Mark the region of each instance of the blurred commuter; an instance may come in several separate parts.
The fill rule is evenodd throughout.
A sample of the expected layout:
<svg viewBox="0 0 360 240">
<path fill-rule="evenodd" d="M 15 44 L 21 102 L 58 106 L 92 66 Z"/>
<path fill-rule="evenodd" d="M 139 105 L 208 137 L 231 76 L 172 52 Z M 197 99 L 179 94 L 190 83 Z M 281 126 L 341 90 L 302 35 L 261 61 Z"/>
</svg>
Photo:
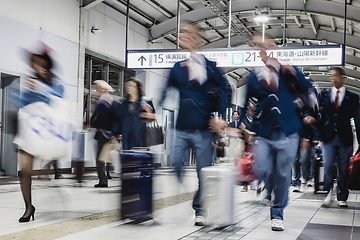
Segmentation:
<svg viewBox="0 0 360 240">
<path fill-rule="evenodd" d="M 243 125 L 239 128 L 241 128 L 244 141 L 244 148 L 246 152 L 247 148 L 249 150 L 254 147 L 253 146 L 253 137 L 255 133 L 253 132 L 252 131 L 252 124 L 254 115 L 256 99 L 249 99 L 249 100 L 246 113 L 241 123 Z M 243 181 L 242 182 L 243 187 L 242 192 L 247 192 L 248 190 L 248 186 L 251 182 Z M 240 116 L 236 117 L 239 118 L 239 117 Z"/>
<path fill-rule="evenodd" d="M 206 225 L 205 214 L 202 203 L 200 170 L 204 167 L 211 166 L 213 153 L 212 141 L 214 138 L 214 134 L 208 130 L 211 113 L 217 111 L 221 114 L 224 114 L 229 101 L 228 100 L 229 95 L 227 91 L 228 82 L 222 75 L 221 71 L 216 67 L 216 63 L 208 60 L 203 55 L 195 53 L 201 45 L 202 39 L 200 35 L 199 30 L 195 25 L 183 22 L 181 25 L 179 38 L 181 46 L 192 52 L 190 58 L 175 64 L 170 73 L 167 84 L 167 88 L 173 86 L 179 90 L 180 96 L 179 111 L 176 126 L 176 135 L 174 155 L 174 162 L 176 174 L 181 182 L 182 178 L 182 172 L 184 153 L 191 147 L 195 150 L 196 160 L 197 174 L 199 182 L 199 187 L 193 202 L 193 208 L 195 211 L 195 225 Z M 163 101 L 167 93 L 165 88 L 160 105 Z"/>
<path fill-rule="evenodd" d="M 312 187 L 311 180 L 312 182 L 313 175 L 312 171 L 313 169 L 312 164 L 313 166 L 313 160 L 312 156 L 313 156 L 312 152 L 313 146 L 312 141 L 313 143 L 314 130 L 309 126 L 304 125 L 300 130 L 299 134 L 301 138 L 299 142 L 298 150 L 296 156 L 295 161 L 293 165 L 293 169 L 292 184 L 294 188 L 293 192 L 301 192 L 301 176 L 303 177 L 305 186 Z"/>
<path fill-rule="evenodd" d="M 91 127 L 93 127 L 97 129 L 95 137 L 98 143 L 97 156 L 96 164 L 97 174 L 99 179 L 99 183 L 93 186 L 97 188 L 100 187 L 108 187 L 108 178 L 110 178 L 109 169 L 111 165 L 107 165 L 107 176 L 105 173 L 105 162 L 99 160 L 99 157 L 104 144 L 110 141 L 113 135 L 112 131 L 114 124 L 116 112 L 121 104 L 122 103 L 112 98 L 108 91 L 112 91 L 112 87 L 106 82 L 102 80 L 98 80 L 94 82 L 96 90 L 100 97 L 99 102 L 90 120 Z"/>
<path fill-rule="evenodd" d="M 263 179 L 265 183 L 265 187 L 268 193 L 274 192 L 274 201 L 271 207 L 271 226 L 273 231 L 280 231 L 284 230 L 283 219 L 283 212 L 288 200 L 288 190 L 291 179 L 291 166 L 295 158 L 299 139 L 297 132 L 301 126 L 301 122 L 296 112 L 294 102 L 294 97 L 288 85 L 288 79 L 290 78 L 295 81 L 300 90 L 306 91 L 312 85 L 297 68 L 289 65 L 282 65 L 275 59 L 267 56 L 266 50 L 277 48 L 270 35 L 265 35 L 264 42 L 261 35 L 254 35 L 252 39 L 253 43 L 260 51 L 260 57 L 266 66 L 257 68 L 248 78 L 248 85 L 245 103 L 247 104 L 249 98 L 254 97 L 258 99 L 257 107 L 254 114 L 255 118 L 252 125 L 252 130 L 257 133 L 255 140 L 255 149 L 259 178 Z M 247 109 L 245 105 L 240 114 L 240 122 L 245 118 Z"/>
<path fill-rule="evenodd" d="M 324 201 L 323 206 L 329 207 L 333 200 L 332 193 L 334 173 L 336 164 L 338 169 L 337 186 L 337 203 L 339 207 L 348 207 L 347 203 L 346 203 L 349 193 L 346 183 L 346 175 L 350 157 L 352 156 L 353 150 L 353 133 L 351 123 L 351 118 L 354 118 L 357 138 L 360 148 L 360 135 L 359 112 L 359 96 L 356 94 L 346 89 L 344 85 L 344 78 L 345 72 L 343 68 L 335 67 L 329 71 L 330 77 L 333 87 L 328 90 L 321 93 L 321 99 L 320 103 L 322 107 L 322 123 L 324 123 L 324 127 L 322 133 L 324 165 L 324 170 L 325 174 L 324 179 L 324 190 L 328 192 L 328 195 Z"/>
<path fill-rule="evenodd" d="M 229 125 L 229 127 L 234 128 L 240 128 L 239 114 L 238 111 L 233 111 L 232 117 L 233 115 L 233 120 Z"/>
<path fill-rule="evenodd" d="M 144 96 L 144 92 L 142 86 L 142 82 L 135 78 L 129 78 L 126 83 L 126 96 L 117 112 L 117 119 L 114 125 L 114 135 L 121 135 L 124 150 L 129 150 L 135 147 L 143 147 L 143 139 L 142 135 L 145 130 L 146 126 L 146 122 L 152 122 L 155 118 L 155 110 L 152 101 Z"/>
<path fill-rule="evenodd" d="M 31 54 L 30 59 L 30 65 L 34 72 L 34 77 L 28 79 L 22 91 L 20 102 L 20 107 L 22 108 L 30 104 L 37 102 L 42 102 L 48 104 L 50 103 L 50 96 L 63 97 L 63 87 L 60 81 L 52 72 L 53 62 L 46 49 L 43 54 Z M 21 149 L 19 156 L 21 174 L 20 175 L 20 182 L 21 190 L 25 204 L 26 209 L 24 214 L 19 220 L 19 222 L 29 222 L 31 217 L 34 219 L 35 208 L 32 204 L 31 189 L 32 179 L 31 179 L 34 156 Z"/>
</svg>

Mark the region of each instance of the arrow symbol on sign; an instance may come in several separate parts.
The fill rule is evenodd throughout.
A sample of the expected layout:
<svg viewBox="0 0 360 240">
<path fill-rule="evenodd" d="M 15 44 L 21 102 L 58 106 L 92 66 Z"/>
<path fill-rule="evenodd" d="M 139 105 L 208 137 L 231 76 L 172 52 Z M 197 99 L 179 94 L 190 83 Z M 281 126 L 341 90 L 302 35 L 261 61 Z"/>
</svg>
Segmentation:
<svg viewBox="0 0 360 240">
<path fill-rule="evenodd" d="M 141 61 L 141 66 L 143 66 L 143 61 L 146 61 L 146 58 L 143 56 L 142 56 L 137 60 L 140 61 Z"/>
</svg>

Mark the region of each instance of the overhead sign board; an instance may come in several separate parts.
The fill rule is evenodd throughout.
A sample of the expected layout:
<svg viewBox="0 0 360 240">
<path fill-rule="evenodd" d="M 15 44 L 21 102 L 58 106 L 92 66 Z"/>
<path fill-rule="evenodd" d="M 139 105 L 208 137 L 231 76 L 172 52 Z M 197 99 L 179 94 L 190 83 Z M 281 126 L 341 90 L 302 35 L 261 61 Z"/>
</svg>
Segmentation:
<svg viewBox="0 0 360 240">
<path fill-rule="evenodd" d="M 341 45 L 320 45 L 318 46 L 307 46 L 294 48 L 292 47 L 285 47 L 267 51 L 267 54 L 271 57 L 275 58 L 282 64 L 287 64 L 301 66 L 327 66 L 342 65 L 342 53 L 343 49 Z M 128 60 L 128 68 L 137 69 L 166 68 L 171 68 L 176 62 L 184 60 L 190 56 L 190 52 L 179 50 L 130 50 L 127 52 Z M 217 66 L 222 67 L 255 67 L 264 65 L 259 55 L 260 51 L 255 49 L 233 48 L 228 48 L 224 49 L 205 49 L 197 53 L 203 54 L 208 59 L 217 62 Z"/>
</svg>

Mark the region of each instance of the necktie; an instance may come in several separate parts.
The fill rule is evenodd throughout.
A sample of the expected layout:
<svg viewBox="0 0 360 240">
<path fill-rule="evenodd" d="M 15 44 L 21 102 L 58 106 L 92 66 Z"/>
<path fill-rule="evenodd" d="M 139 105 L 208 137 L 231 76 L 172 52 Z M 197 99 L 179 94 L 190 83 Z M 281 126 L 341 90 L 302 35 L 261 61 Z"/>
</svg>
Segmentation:
<svg viewBox="0 0 360 240">
<path fill-rule="evenodd" d="M 339 94 L 340 90 L 338 90 L 336 94 L 336 95 L 334 103 L 336 111 L 339 109 L 339 103 L 338 105 L 339 98 Z"/>
<path fill-rule="evenodd" d="M 268 87 L 275 93 L 277 92 L 277 87 L 274 79 L 272 78 L 268 81 L 264 79 L 261 81 L 265 85 Z"/>
</svg>

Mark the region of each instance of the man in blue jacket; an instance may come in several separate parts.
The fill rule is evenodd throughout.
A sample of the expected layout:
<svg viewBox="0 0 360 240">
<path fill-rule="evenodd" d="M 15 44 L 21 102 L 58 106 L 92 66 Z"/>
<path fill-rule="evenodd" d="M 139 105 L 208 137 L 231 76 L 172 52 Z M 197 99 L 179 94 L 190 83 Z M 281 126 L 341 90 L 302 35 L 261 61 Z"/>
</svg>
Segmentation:
<svg viewBox="0 0 360 240">
<path fill-rule="evenodd" d="M 265 182 L 265 187 L 268 193 L 274 192 L 275 198 L 271 208 L 271 226 L 273 231 L 281 231 L 284 229 L 283 220 L 283 212 L 288 200 L 288 190 L 291 179 L 291 167 L 296 155 L 299 137 L 297 132 L 301 126 L 301 122 L 295 108 L 294 100 L 294 96 L 289 86 L 288 78 L 296 79 L 296 84 L 300 91 L 307 91 L 311 84 L 299 70 L 289 65 L 281 65 L 277 60 L 267 56 L 266 50 L 277 48 L 270 36 L 266 35 L 263 42 L 261 35 L 255 35 L 252 39 L 253 43 L 260 51 L 260 56 L 265 65 L 264 67 L 256 68 L 254 72 L 248 78 L 248 87 L 245 102 L 247 104 L 249 98 L 254 97 L 258 99 L 253 122 L 252 129 L 257 135 L 255 138 L 255 149 L 259 178 Z M 240 116 L 240 122 L 244 119 L 247 106 L 242 109 Z"/>
<path fill-rule="evenodd" d="M 199 188 L 193 202 L 193 208 L 195 211 L 195 225 L 200 226 L 205 225 L 204 211 L 202 205 L 200 173 L 201 168 L 211 166 L 213 153 L 212 142 L 214 138 L 214 134 L 208 130 L 211 113 L 217 111 L 221 114 L 224 114 L 232 95 L 226 92 L 229 85 L 228 81 L 222 76 L 222 72 L 216 67 L 216 63 L 208 60 L 202 55 L 195 52 L 201 45 L 202 39 L 197 28 L 193 25 L 189 23 L 182 23 L 179 36 L 183 47 L 191 52 L 190 58 L 175 64 L 171 71 L 166 88 L 173 86 L 179 90 L 180 96 L 179 111 L 176 126 L 176 134 L 174 159 L 175 171 L 181 181 L 182 175 L 182 170 L 184 155 L 187 149 L 191 148 L 195 149 L 197 173 L 199 181 Z M 165 88 L 160 104 L 162 104 L 166 94 Z"/>
<path fill-rule="evenodd" d="M 350 158 L 353 152 L 353 132 L 351 124 L 351 118 L 354 118 L 358 143 L 360 143 L 359 105 L 359 97 L 358 95 L 347 90 L 344 85 L 344 80 L 345 70 L 339 67 L 334 67 L 329 71 L 331 80 L 333 87 L 326 91 L 322 92 L 320 103 L 322 107 L 322 122 L 325 123 L 322 133 L 324 161 L 324 188 L 328 193 L 328 195 L 324 201 L 323 206 L 327 207 L 331 205 L 332 201 L 332 195 L 333 181 L 336 162 L 338 170 L 337 187 L 337 203 L 339 207 L 347 207 L 347 203 L 346 203 L 349 193 L 346 183 L 346 174 Z"/>
</svg>

